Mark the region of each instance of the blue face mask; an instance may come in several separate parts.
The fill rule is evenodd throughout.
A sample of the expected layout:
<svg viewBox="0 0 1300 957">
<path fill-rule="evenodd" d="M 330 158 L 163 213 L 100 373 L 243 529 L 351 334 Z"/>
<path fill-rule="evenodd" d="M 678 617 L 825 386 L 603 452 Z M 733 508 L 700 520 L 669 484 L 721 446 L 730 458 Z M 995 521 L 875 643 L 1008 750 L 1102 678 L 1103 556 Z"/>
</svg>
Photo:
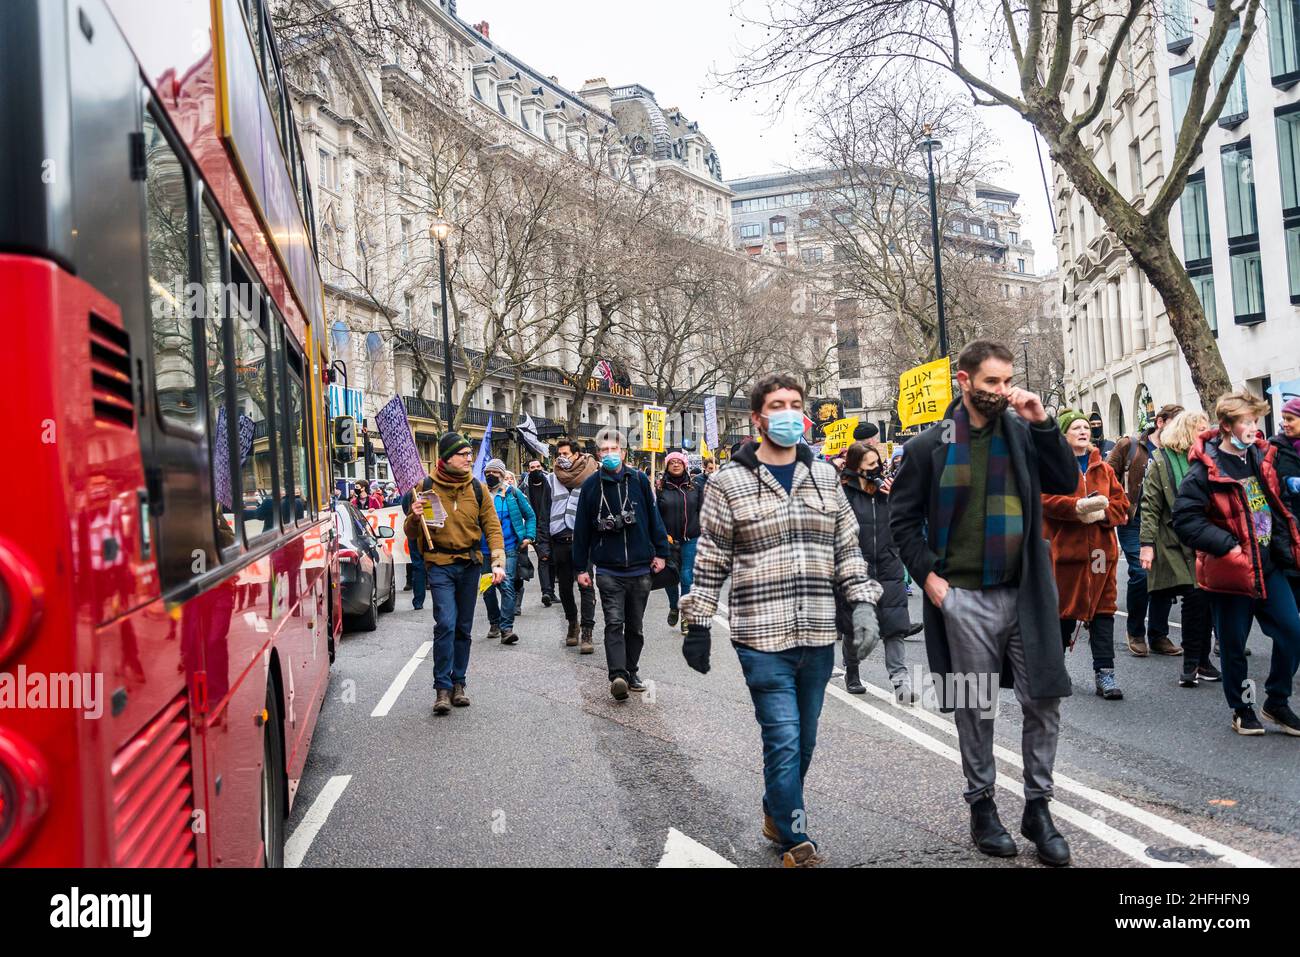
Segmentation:
<svg viewBox="0 0 1300 957">
<path fill-rule="evenodd" d="M 777 411 L 767 416 L 767 438 L 779 446 L 787 448 L 795 446 L 803 436 L 804 430 L 804 416 L 802 410 L 789 409 Z"/>
<path fill-rule="evenodd" d="M 615 454 L 608 454 L 602 457 L 602 466 L 607 470 L 613 472 L 618 470 L 622 464 L 622 458 Z"/>
<path fill-rule="evenodd" d="M 1240 451 L 1243 451 L 1251 447 L 1251 444 L 1245 443 L 1234 434 L 1230 435 L 1230 441 L 1233 447 Z"/>
</svg>

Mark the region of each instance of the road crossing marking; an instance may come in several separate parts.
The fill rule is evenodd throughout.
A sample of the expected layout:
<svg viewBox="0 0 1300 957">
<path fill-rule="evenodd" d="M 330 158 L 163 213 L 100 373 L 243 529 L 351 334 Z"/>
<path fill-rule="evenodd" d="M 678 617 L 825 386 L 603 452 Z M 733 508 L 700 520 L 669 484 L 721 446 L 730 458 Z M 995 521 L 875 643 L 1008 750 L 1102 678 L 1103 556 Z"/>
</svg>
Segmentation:
<svg viewBox="0 0 1300 957">
<path fill-rule="evenodd" d="M 736 868 L 735 864 L 711 849 L 674 828 L 669 828 L 662 857 L 657 867 L 662 868 Z"/>
<path fill-rule="evenodd" d="M 433 641 L 427 641 L 421 645 L 415 653 L 407 662 L 391 684 L 372 712 L 371 717 L 386 717 L 412 676 L 429 654 L 433 646 Z"/>
<path fill-rule="evenodd" d="M 284 856 L 284 866 L 290 868 L 299 867 L 334 806 L 351 780 L 351 775 L 338 775 L 330 778 L 315 799 L 298 827 L 286 842 Z"/>
</svg>

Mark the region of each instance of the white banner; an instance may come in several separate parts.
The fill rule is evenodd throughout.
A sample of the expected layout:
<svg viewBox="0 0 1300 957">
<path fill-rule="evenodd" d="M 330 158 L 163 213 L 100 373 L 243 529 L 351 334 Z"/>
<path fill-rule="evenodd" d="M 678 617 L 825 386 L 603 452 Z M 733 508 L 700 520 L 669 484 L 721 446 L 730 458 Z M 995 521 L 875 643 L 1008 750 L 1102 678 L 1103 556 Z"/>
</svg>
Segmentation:
<svg viewBox="0 0 1300 957">
<path fill-rule="evenodd" d="M 719 436 L 717 416 L 717 404 L 715 396 L 710 396 L 704 401 L 705 427 L 705 440 L 710 450 L 716 453 L 719 445 Z"/>
</svg>

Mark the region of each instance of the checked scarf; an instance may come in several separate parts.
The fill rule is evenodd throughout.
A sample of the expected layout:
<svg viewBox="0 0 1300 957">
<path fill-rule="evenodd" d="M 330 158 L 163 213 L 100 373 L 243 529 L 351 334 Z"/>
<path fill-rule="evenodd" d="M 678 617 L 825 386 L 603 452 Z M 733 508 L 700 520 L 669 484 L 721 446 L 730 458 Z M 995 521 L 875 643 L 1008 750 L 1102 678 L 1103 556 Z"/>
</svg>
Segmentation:
<svg viewBox="0 0 1300 957">
<path fill-rule="evenodd" d="M 1023 542 L 1024 528 L 1023 505 L 1018 495 L 1007 493 L 1011 464 L 1008 446 L 1000 420 L 995 424 L 990 440 L 987 467 L 985 513 L 983 583 L 986 588 L 1003 583 Z M 969 502 L 971 481 L 970 420 L 964 404 L 958 403 L 954 412 L 954 440 L 948 444 L 945 463 L 940 479 L 936 520 L 938 553 L 946 557 L 951 532 L 959 522 Z"/>
</svg>

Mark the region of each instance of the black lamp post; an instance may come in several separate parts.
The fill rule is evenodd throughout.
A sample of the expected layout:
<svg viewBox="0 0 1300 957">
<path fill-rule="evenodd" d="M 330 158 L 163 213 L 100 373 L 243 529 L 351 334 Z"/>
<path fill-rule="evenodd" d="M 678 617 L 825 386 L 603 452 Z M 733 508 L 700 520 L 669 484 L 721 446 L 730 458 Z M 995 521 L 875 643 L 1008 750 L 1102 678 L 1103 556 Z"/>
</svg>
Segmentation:
<svg viewBox="0 0 1300 957">
<path fill-rule="evenodd" d="M 930 129 L 928 124 L 925 128 L 926 137 L 920 142 L 919 147 L 926 155 L 931 213 L 932 245 L 935 277 L 939 346 L 941 357 L 948 357 L 949 351 L 945 313 L 941 263 L 941 244 L 937 208 L 937 200 L 933 161 L 934 152 L 940 150 L 942 146 L 941 142 L 930 135 Z"/>
<path fill-rule="evenodd" d="M 444 347 L 444 370 L 445 374 L 444 393 L 444 431 L 451 431 L 453 423 L 453 409 L 452 398 L 454 381 L 452 363 L 448 313 L 445 244 L 452 231 L 452 224 L 445 219 L 440 209 L 430 227 L 431 234 L 437 242 L 439 251 L 442 326 Z"/>
</svg>

